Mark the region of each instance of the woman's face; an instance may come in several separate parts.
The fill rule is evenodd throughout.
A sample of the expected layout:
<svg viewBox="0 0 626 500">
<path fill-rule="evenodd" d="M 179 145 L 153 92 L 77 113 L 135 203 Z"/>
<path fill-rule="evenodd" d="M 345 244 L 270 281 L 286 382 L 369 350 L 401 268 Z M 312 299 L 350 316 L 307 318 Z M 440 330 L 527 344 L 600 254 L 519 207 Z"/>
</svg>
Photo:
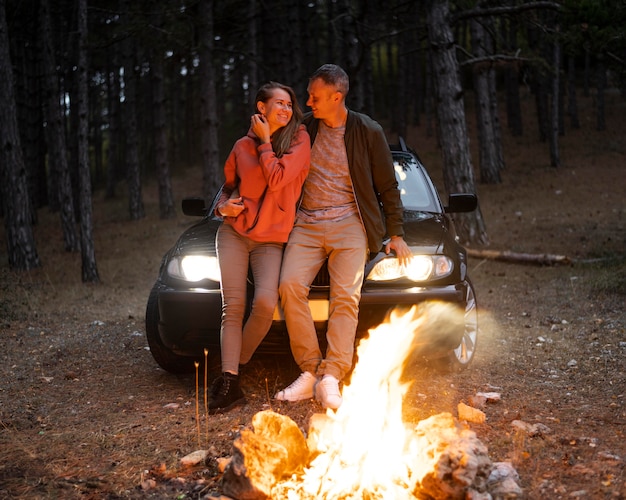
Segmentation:
<svg viewBox="0 0 626 500">
<path fill-rule="evenodd" d="M 292 101 L 289 93 L 282 89 L 277 88 L 272 90 L 272 96 L 265 102 L 259 102 L 258 105 L 259 112 L 264 115 L 270 127 L 271 133 L 287 125 L 293 116 Z"/>
</svg>

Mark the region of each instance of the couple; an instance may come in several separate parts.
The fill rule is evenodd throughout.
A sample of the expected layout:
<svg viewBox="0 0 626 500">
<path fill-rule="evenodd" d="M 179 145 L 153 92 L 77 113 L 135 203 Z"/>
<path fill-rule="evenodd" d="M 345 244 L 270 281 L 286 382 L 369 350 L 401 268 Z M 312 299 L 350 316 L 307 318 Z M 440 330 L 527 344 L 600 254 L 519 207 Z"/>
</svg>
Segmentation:
<svg viewBox="0 0 626 500">
<path fill-rule="evenodd" d="M 345 100 L 349 87 L 348 75 L 338 66 L 326 63 L 309 78 L 307 106 L 313 111 L 303 117 L 294 92 L 290 87 L 271 82 L 261 87 L 255 100 L 257 114 L 252 115 L 249 133 L 235 144 L 224 166 L 225 184 L 215 211 L 225 219 L 217 234 L 217 250 L 222 280 L 223 305 L 221 335 L 222 375 L 214 381 L 210 391 L 209 413 L 226 411 L 246 401 L 238 380 L 239 366 L 247 363 L 269 329 L 279 294 L 289 334 L 292 353 L 302 373 L 292 384 L 275 395 L 277 400 L 296 401 L 316 397 L 325 408 L 337 409 L 342 402 L 339 384 L 351 368 L 365 263 L 368 255 L 381 249 L 386 231 L 391 238 L 385 249 L 387 253 L 393 250 L 402 262 L 410 259 L 410 251 L 403 239 L 402 206 L 387 141 L 380 125 L 365 115 L 347 109 Z M 309 287 L 327 257 L 331 285 L 326 357 L 322 354 L 308 304 Z M 251 313 L 244 325 L 248 267 L 241 262 L 249 263 L 254 277 L 255 287 Z"/>
</svg>

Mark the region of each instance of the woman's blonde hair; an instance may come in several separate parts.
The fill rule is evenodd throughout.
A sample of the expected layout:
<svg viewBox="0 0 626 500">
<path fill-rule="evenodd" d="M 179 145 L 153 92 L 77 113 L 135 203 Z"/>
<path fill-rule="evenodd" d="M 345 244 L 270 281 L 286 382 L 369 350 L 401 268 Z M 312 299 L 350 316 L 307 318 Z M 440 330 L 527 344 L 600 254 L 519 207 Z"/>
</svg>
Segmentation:
<svg viewBox="0 0 626 500">
<path fill-rule="evenodd" d="M 294 90 L 290 87 L 274 81 L 270 81 L 259 88 L 255 100 L 255 111 L 257 106 L 258 102 L 262 102 L 266 103 L 269 99 L 273 97 L 275 89 L 280 89 L 288 93 L 291 99 L 292 105 L 292 116 L 287 125 L 275 131 L 271 138 L 272 147 L 277 157 L 281 157 L 289 148 L 302 120 L 303 115 L 298 103 Z"/>
</svg>

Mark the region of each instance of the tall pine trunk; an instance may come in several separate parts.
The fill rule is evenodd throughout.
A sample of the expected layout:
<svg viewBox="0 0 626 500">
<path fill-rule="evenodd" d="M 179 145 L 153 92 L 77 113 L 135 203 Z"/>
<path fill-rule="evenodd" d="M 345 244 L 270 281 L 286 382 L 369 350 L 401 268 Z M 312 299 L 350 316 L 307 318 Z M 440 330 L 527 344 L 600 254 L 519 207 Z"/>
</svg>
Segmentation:
<svg viewBox="0 0 626 500">
<path fill-rule="evenodd" d="M 569 54 L 567 58 L 567 69 L 568 107 L 567 107 L 570 120 L 570 126 L 575 129 L 580 129 L 580 123 L 578 111 L 576 83 L 576 62 L 574 55 Z"/>
<path fill-rule="evenodd" d="M 217 106 L 216 99 L 215 71 L 213 67 L 213 16 L 214 0 L 200 0 L 200 46 L 201 102 L 201 131 L 203 175 L 203 194 L 205 198 L 212 198 L 220 185 L 219 160 L 219 150 L 217 132 L 217 124 L 218 120 L 216 110 Z"/>
<path fill-rule="evenodd" d="M 0 2 L 0 69 L 0 97 L 0 156 L 0 178 L 9 264 L 11 268 L 19 270 L 26 270 L 41 266 L 36 247 L 31 222 L 31 208 L 29 200 L 27 176 L 18 129 L 12 66 L 10 58 L 8 35 L 4 2 Z"/>
<path fill-rule="evenodd" d="M 428 36 L 432 57 L 436 109 L 441 147 L 443 154 L 444 183 L 447 193 L 475 192 L 475 186 L 469 146 L 462 90 L 459 73 L 459 67 L 455 52 L 455 46 L 449 22 L 449 9 L 447 0 L 429 0 L 427 18 Z M 455 219 L 460 240 L 464 243 L 487 243 L 487 236 L 481 212 L 478 207 L 474 212 L 467 214 L 457 214 Z"/>
<path fill-rule="evenodd" d="M 118 58 L 115 51 L 111 51 L 110 55 L 107 59 L 106 67 L 107 71 L 107 102 L 109 118 L 108 121 L 108 141 L 106 179 L 105 197 L 108 199 L 115 197 L 116 186 L 123 168 L 120 166 L 124 163 L 121 160 L 123 148 L 121 146 L 122 135 L 120 132 L 120 80 L 119 67 L 117 63 Z"/>
<path fill-rule="evenodd" d="M 153 96 L 155 158 L 159 197 L 159 210 L 161 219 L 171 218 L 175 216 L 175 212 L 172 189 L 168 155 L 168 145 L 166 123 L 166 117 L 164 83 L 164 70 L 163 55 L 159 49 L 153 52 L 151 77 Z"/>
<path fill-rule="evenodd" d="M 100 282 L 96 263 L 93 236 L 91 180 L 89 162 L 88 133 L 88 84 L 87 35 L 87 0 L 78 0 L 78 62 L 77 66 L 78 124 L 78 139 L 77 143 L 78 159 L 78 175 L 81 239 L 82 281 L 95 283 Z"/>
<path fill-rule="evenodd" d="M 40 78 L 41 64 L 41 48 L 39 19 L 37 2 L 21 2 L 19 9 L 25 15 L 13 15 L 9 23 L 9 33 L 10 52 L 13 65 L 14 87 L 18 125 L 24 160 L 28 177 L 29 193 L 32 210 L 33 224 L 37 224 L 37 209 L 48 203 L 47 175 L 46 171 L 44 131 L 42 113 L 42 102 L 43 98 Z"/>
<path fill-rule="evenodd" d="M 60 104 L 60 93 L 54 47 L 52 37 L 50 6 L 49 0 L 41 0 L 40 7 L 42 46 L 42 55 L 44 75 L 42 79 L 45 97 L 43 109 L 46 122 L 46 140 L 48 147 L 48 166 L 52 176 L 56 178 L 55 185 L 57 189 L 55 195 L 59 210 L 65 250 L 73 252 L 78 251 L 80 247 L 80 242 L 76 224 L 76 219 L 70 174 L 67 156 L 67 149 L 65 133 L 65 121 Z"/>
<path fill-rule="evenodd" d="M 504 72 L 504 78 L 506 101 L 507 125 L 510 132 L 513 136 L 523 136 L 523 126 L 521 106 L 519 76 L 519 70 L 518 63 L 512 62 L 505 67 Z M 518 22 L 514 16 L 501 23 L 502 31 L 502 38 L 505 50 L 509 53 L 516 53 L 518 49 Z M 514 4 L 514 1 L 509 0 L 509 3 Z"/>
<path fill-rule="evenodd" d="M 551 166 L 556 167 L 560 167 L 560 156 L 558 136 L 559 136 L 560 98 L 560 47 L 558 39 L 555 39 L 553 43 L 553 58 L 552 93 L 551 112 L 550 143 L 550 150 Z"/>
<path fill-rule="evenodd" d="M 596 86 L 597 90 L 596 108 L 597 114 L 597 119 L 596 128 L 598 131 L 602 131 L 606 130 L 605 109 L 605 92 L 607 85 L 607 72 L 604 57 L 600 54 L 597 59 L 597 66 L 596 70 L 597 78 L 597 82 Z"/>
<path fill-rule="evenodd" d="M 475 98 L 475 108 L 477 120 L 477 126 L 479 145 L 479 159 L 480 181 L 487 184 L 497 184 L 501 182 L 500 171 L 500 155 L 497 149 L 499 145 L 499 138 L 496 132 L 497 125 L 493 122 L 492 101 L 497 99 L 497 95 L 491 93 L 490 84 L 490 63 L 480 62 L 473 66 L 473 75 Z M 487 46 L 487 40 L 488 35 L 482 24 L 485 20 L 481 18 L 472 18 L 470 24 L 472 50 L 475 57 L 484 58 L 488 55 Z"/>
<path fill-rule="evenodd" d="M 135 66 L 135 43 L 132 35 L 124 43 L 124 117 L 123 124 L 125 128 L 126 144 L 126 175 L 128 187 L 129 207 L 129 215 L 131 220 L 138 220 L 145 217 L 145 213 L 142 195 L 142 188 L 139 158 L 138 121 L 137 114 L 137 82 L 138 78 Z M 129 0 L 123 4 L 124 12 L 130 12 L 131 8 Z"/>
</svg>

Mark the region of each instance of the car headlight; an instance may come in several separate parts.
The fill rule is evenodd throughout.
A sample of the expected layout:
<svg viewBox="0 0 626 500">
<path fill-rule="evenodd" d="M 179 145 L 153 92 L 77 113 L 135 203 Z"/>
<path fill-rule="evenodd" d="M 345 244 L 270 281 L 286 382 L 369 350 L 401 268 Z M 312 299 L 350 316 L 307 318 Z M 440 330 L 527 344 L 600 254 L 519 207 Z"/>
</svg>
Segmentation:
<svg viewBox="0 0 626 500">
<path fill-rule="evenodd" d="M 168 263 L 167 270 L 168 274 L 174 278 L 181 279 L 192 282 L 197 282 L 206 279 L 219 282 L 221 277 L 218 260 L 216 256 L 193 255 L 187 255 L 180 257 L 175 257 Z"/>
<path fill-rule="evenodd" d="M 424 281 L 441 278 L 450 274 L 453 269 L 453 262 L 449 257 L 438 255 L 413 255 L 408 264 L 400 265 L 398 259 L 394 258 L 386 258 L 377 263 L 370 272 L 367 279 L 374 281 L 388 281 L 403 278 L 407 278 L 413 281 Z"/>
</svg>

